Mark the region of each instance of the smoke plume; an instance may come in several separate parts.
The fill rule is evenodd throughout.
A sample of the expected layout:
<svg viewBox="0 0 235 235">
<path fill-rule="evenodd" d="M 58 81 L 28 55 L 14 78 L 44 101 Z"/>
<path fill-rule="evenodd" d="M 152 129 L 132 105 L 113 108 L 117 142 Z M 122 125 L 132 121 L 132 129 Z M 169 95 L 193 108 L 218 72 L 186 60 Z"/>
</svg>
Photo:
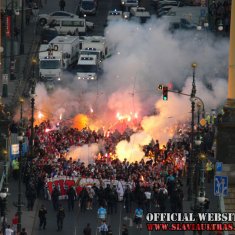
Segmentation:
<svg viewBox="0 0 235 235">
<path fill-rule="evenodd" d="M 171 93 L 167 102 L 160 100 L 161 92 L 156 89 L 158 85 L 171 83 L 174 85 L 173 89 L 179 89 L 186 93 L 190 94 L 192 85 L 192 74 L 191 63 L 195 61 L 198 65 L 196 72 L 197 95 L 204 101 L 206 111 L 216 108 L 224 102 L 227 94 L 227 84 L 228 50 L 228 40 L 223 38 L 217 39 L 211 34 L 192 31 L 182 31 L 172 34 L 168 31 L 168 25 L 162 21 L 152 18 L 148 23 L 141 25 L 135 22 L 111 22 L 105 31 L 108 47 L 112 56 L 103 61 L 103 75 L 97 81 L 89 82 L 74 80 L 69 72 L 65 73 L 64 81 L 65 85 L 48 94 L 42 85 L 37 85 L 36 109 L 41 111 L 51 119 L 59 119 L 61 112 L 63 120 L 72 119 L 79 114 L 85 114 L 100 127 L 108 128 L 118 121 L 116 116 L 117 112 L 122 114 L 137 113 L 142 120 L 141 124 L 146 133 L 164 142 L 171 136 L 172 127 L 179 122 L 190 119 L 190 98 Z M 129 146 L 130 143 L 121 143 Z"/>
<path fill-rule="evenodd" d="M 93 144 L 89 145 L 84 145 L 81 147 L 76 147 L 74 146 L 70 147 L 69 151 L 67 155 L 67 159 L 72 158 L 73 161 L 78 161 L 76 160 L 80 159 L 82 163 L 83 161 L 87 167 L 88 164 L 92 164 L 94 162 L 95 156 L 99 151 L 98 145 L 96 144 Z"/>
</svg>

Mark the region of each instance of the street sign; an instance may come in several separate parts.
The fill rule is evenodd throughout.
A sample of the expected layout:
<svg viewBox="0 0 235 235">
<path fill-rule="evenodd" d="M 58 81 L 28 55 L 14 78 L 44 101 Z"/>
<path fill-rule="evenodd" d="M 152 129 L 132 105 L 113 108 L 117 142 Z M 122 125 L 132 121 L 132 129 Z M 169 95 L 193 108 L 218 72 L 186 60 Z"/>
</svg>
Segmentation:
<svg viewBox="0 0 235 235">
<path fill-rule="evenodd" d="M 19 144 L 12 144 L 11 147 L 11 153 L 12 155 L 16 155 L 19 154 Z"/>
<path fill-rule="evenodd" d="M 200 125 L 203 126 L 204 126 L 208 123 L 207 122 L 203 117 L 200 121 Z"/>
<path fill-rule="evenodd" d="M 228 196 L 228 176 L 215 176 L 214 179 L 214 195 L 217 196 Z"/>
<path fill-rule="evenodd" d="M 216 162 L 216 172 L 222 172 L 223 164 L 222 162 Z"/>
</svg>

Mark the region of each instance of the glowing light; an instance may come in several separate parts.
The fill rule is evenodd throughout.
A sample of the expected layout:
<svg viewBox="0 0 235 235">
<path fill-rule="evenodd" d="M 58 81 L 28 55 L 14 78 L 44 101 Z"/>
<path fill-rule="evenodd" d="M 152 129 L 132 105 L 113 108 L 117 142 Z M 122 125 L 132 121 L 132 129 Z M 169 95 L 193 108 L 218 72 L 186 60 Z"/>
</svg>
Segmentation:
<svg viewBox="0 0 235 235">
<path fill-rule="evenodd" d="M 38 115 L 39 120 L 40 119 L 44 117 L 44 116 L 39 110 Z"/>
<path fill-rule="evenodd" d="M 140 180 L 144 182 L 144 178 L 143 175 L 141 175 Z"/>
<path fill-rule="evenodd" d="M 60 120 L 62 120 L 62 112 L 59 117 Z"/>
<path fill-rule="evenodd" d="M 90 108 L 90 112 L 93 113 L 94 111 L 91 106 Z"/>
<path fill-rule="evenodd" d="M 88 125 L 89 120 L 87 116 L 83 114 L 79 114 L 77 115 L 76 115 L 73 121 L 73 127 L 79 129 L 77 130 L 82 130 L 82 129 L 87 127 Z"/>
<path fill-rule="evenodd" d="M 47 128 L 46 127 L 45 132 L 47 133 L 52 130 Z"/>
<path fill-rule="evenodd" d="M 130 114 L 122 114 L 119 112 L 117 112 L 116 117 L 119 121 L 124 120 L 129 121 L 127 122 L 131 122 L 133 118 L 134 119 L 137 119 L 138 117 L 138 113 L 134 113 L 134 115 L 131 111 Z"/>
</svg>

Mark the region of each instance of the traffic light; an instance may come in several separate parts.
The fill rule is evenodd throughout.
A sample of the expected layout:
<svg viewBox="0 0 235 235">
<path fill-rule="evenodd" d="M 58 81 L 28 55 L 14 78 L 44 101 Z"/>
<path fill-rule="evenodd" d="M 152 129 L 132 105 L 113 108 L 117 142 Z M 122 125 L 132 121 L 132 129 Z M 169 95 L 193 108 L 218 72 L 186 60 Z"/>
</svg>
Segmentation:
<svg viewBox="0 0 235 235">
<path fill-rule="evenodd" d="M 164 86 L 162 90 L 163 90 L 163 100 L 166 101 L 168 100 L 168 87 L 166 86 Z"/>
<path fill-rule="evenodd" d="M 161 84 L 159 84 L 158 87 L 159 90 L 162 90 L 163 89 L 163 85 Z"/>
</svg>

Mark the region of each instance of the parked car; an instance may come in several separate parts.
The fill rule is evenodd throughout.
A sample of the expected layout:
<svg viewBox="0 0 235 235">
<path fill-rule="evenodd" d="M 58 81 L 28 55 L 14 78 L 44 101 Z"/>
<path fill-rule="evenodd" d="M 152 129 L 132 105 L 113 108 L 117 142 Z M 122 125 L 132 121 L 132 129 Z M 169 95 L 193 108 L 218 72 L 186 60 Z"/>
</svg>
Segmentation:
<svg viewBox="0 0 235 235">
<path fill-rule="evenodd" d="M 41 26 L 43 26 L 49 23 L 53 20 L 57 20 L 58 19 L 67 17 L 70 18 L 78 18 L 79 16 L 75 14 L 69 12 L 63 11 L 57 11 L 53 12 L 49 14 L 39 14 L 39 22 Z"/>
<path fill-rule="evenodd" d="M 130 13 L 128 12 L 124 12 L 116 10 L 112 10 L 114 11 L 110 11 L 108 12 L 107 21 L 113 20 L 128 19 L 130 17 Z"/>
<path fill-rule="evenodd" d="M 85 35 L 89 27 L 90 31 L 93 27 L 94 29 L 94 25 L 92 22 L 88 22 L 83 18 L 70 18 L 72 19 L 66 18 L 59 18 L 61 19 L 54 20 L 47 26 L 44 27 L 54 28 L 58 31 L 59 35 L 65 35 L 67 34 L 76 35 L 76 33 L 80 35 Z"/>
</svg>

